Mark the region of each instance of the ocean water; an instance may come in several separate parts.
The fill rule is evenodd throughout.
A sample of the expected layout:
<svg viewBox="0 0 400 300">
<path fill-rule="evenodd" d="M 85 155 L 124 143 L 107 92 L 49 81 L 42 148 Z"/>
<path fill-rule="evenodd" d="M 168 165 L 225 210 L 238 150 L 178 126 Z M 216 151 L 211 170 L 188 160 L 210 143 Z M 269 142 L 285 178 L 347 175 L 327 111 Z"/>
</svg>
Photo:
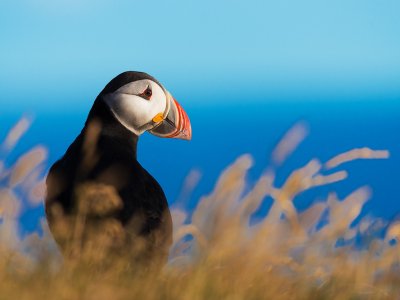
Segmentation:
<svg viewBox="0 0 400 300">
<path fill-rule="evenodd" d="M 386 160 L 367 160 L 350 162 L 340 168 L 348 170 L 350 175 L 347 180 L 326 187 L 316 188 L 300 195 L 295 201 L 296 206 L 301 210 L 314 201 L 323 200 L 330 191 L 336 191 L 341 199 L 357 188 L 366 185 L 370 186 L 373 192 L 372 197 L 364 208 L 362 215 L 369 214 L 391 220 L 400 213 L 400 101 L 390 100 L 347 101 L 343 99 L 328 101 L 258 101 L 253 102 L 235 101 L 229 104 L 216 100 L 213 105 L 211 100 L 208 104 L 194 103 L 182 103 L 191 120 L 193 132 L 193 140 L 189 142 L 177 140 L 162 139 L 146 134 L 139 139 L 138 158 L 141 163 L 159 182 L 163 188 L 171 206 L 176 205 L 178 199 L 182 198 L 182 188 L 184 180 L 191 170 L 197 170 L 201 175 L 199 183 L 180 205 L 191 211 L 201 196 L 211 192 L 221 171 L 242 154 L 249 153 L 254 159 L 254 165 L 248 176 L 249 185 L 253 184 L 270 162 L 270 155 L 277 143 L 287 130 L 297 122 L 301 121 L 308 125 L 309 131 L 308 137 L 278 170 L 276 185 L 280 186 L 293 169 L 303 166 L 312 158 L 318 158 L 323 162 L 342 152 L 355 148 L 367 146 L 373 149 L 388 149 L 392 155 Z M 61 156 L 80 131 L 86 118 L 88 106 L 73 110 L 39 110 L 34 113 L 34 122 L 9 159 L 9 165 L 22 153 L 38 143 L 44 145 L 49 149 L 48 167 Z M 44 214 L 43 206 L 32 209 L 28 207 L 24 208 L 21 217 L 21 232 L 26 233 L 38 229 L 38 220 Z M 22 116 L 20 112 L 9 112 L 0 116 L 0 137 L 4 137 L 9 128 Z M 267 199 L 257 213 L 260 217 L 267 212 L 271 200 Z"/>
</svg>

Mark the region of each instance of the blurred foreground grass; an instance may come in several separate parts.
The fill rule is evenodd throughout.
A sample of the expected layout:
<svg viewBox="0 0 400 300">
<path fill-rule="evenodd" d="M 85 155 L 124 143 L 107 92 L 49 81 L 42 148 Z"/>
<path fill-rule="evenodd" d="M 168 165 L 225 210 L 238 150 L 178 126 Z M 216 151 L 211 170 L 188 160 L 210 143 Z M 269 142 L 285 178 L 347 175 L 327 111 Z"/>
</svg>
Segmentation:
<svg viewBox="0 0 400 300">
<path fill-rule="evenodd" d="M 355 222 L 370 194 L 368 187 L 361 187 L 343 199 L 338 199 L 333 191 L 325 201 L 314 203 L 304 211 L 298 212 L 292 201 L 300 193 L 308 189 L 346 179 L 348 173 L 341 167 L 350 160 L 386 158 L 390 155 L 387 151 L 374 151 L 367 148 L 355 149 L 339 155 L 324 163 L 314 159 L 301 168 L 293 171 L 282 186 L 277 187 L 274 182 L 274 173 L 308 133 L 304 125 L 298 124 L 287 133 L 272 154 L 272 163 L 253 186 L 246 181 L 246 175 L 252 164 L 252 159 L 248 154 L 240 157 L 222 173 L 212 193 L 199 199 L 196 209 L 190 213 L 177 208 L 172 210 L 174 225 L 174 241 L 168 265 L 159 273 L 138 270 L 122 257 L 105 270 L 102 266 L 83 259 L 70 262 L 62 261 L 44 220 L 42 224 L 44 235 L 32 234 L 22 239 L 19 235 L 18 224 L 22 205 L 34 207 L 40 205 L 45 191 L 43 175 L 46 157 L 46 148 L 38 146 L 21 156 L 12 166 L 8 166 L 7 157 L 29 126 L 29 120 L 22 119 L 10 132 L 1 146 L 0 175 L 0 299 L 400 299 L 400 221 L 388 225 L 384 220 L 367 217 Z M 266 216 L 254 224 L 249 220 L 267 196 L 275 201 Z M 192 187 L 198 177 L 192 174 L 187 180 L 187 188 Z M 89 255 L 97 256 L 101 249 L 92 249 Z"/>
</svg>

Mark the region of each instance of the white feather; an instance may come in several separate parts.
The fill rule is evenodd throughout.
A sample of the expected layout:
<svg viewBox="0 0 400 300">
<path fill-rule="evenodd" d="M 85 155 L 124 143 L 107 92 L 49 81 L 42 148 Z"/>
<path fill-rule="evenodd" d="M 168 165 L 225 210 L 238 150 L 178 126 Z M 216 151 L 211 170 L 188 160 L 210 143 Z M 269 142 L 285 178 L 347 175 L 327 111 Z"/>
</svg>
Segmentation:
<svg viewBox="0 0 400 300">
<path fill-rule="evenodd" d="M 165 111 L 166 107 L 167 97 L 162 88 L 156 82 L 146 79 L 129 83 L 123 86 L 113 93 L 108 94 L 104 96 L 104 100 L 118 121 L 129 130 L 138 135 L 142 134 L 146 130 L 145 125 L 149 123 L 156 115 Z M 145 99 L 139 96 L 150 86 L 152 93 L 150 100 Z"/>
</svg>

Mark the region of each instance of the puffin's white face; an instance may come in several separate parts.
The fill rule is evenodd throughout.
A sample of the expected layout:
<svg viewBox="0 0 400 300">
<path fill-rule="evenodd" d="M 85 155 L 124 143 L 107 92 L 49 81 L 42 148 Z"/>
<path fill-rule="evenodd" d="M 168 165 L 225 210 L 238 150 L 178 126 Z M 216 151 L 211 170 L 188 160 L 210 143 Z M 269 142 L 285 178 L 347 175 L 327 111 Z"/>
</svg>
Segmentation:
<svg viewBox="0 0 400 300">
<path fill-rule="evenodd" d="M 146 79 L 135 81 L 121 87 L 113 93 L 105 95 L 104 99 L 118 121 L 135 134 L 139 135 L 150 128 L 150 123 L 155 116 L 159 114 L 164 114 L 167 106 L 167 96 L 159 85 L 153 81 Z"/>
<path fill-rule="evenodd" d="M 142 79 L 124 85 L 114 92 L 105 95 L 102 97 L 118 121 L 129 130 L 139 136 L 146 131 L 158 136 L 164 137 L 179 138 L 189 140 L 191 139 L 191 128 L 189 119 L 184 111 L 175 99 L 157 83 L 149 79 Z"/>
</svg>

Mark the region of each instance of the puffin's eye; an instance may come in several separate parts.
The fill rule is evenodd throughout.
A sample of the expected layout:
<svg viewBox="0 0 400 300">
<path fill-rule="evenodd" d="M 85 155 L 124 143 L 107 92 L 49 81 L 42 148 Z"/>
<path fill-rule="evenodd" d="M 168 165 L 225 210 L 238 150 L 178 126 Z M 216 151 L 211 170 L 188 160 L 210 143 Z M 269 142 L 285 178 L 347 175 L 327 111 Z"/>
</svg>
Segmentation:
<svg viewBox="0 0 400 300">
<path fill-rule="evenodd" d="M 141 97 L 146 99 L 149 100 L 150 100 L 150 99 L 152 95 L 152 91 L 150 87 L 151 86 L 147 86 L 146 90 L 143 91 L 140 95 Z"/>
</svg>

